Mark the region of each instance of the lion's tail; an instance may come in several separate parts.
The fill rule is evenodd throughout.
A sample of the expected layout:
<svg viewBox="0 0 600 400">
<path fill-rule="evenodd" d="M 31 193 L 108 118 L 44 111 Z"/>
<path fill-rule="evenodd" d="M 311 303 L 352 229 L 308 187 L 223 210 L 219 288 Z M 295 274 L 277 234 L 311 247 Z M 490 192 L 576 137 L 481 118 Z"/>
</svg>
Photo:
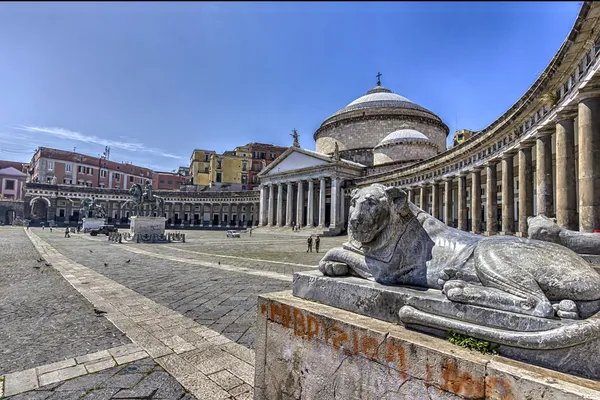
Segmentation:
<svg viewBox="0 0 600 400">
<path fill-rule="evenodd" d="M 399 312 L 400 320 L 407 325 L 418 325 L 447 330 L 451 329 L 459 333 L 464 334 L 508 346 L 529 349 L 554 349 L 571 347 L 600 338 L 600 311 L 587 319 L 544 331 L 520 332 L 478 325 L 471 323 L 421 311 L 411 306 L 403 306 Z"/>
</svg>

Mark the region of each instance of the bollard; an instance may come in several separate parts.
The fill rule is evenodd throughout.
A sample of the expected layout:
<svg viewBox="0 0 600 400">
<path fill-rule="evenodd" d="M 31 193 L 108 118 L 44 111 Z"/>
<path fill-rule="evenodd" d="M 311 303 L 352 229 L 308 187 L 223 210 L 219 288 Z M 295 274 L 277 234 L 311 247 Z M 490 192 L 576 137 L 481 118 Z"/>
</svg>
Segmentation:
<svg viewBox="0 0 600 400">
<path fill-rule="evenodd" d="M 140 234 L 137 234 L 136 237 L 136 242 L 139 243 L 140 243 Z"/>
<path fill-rule="evenodd" d="M 118 236 L 119 234 L 118 239 L 118 243 L 122 243 L 122 234 L 119 233 Z"/>
<path fill-rule="evenodd" d="M 185 233 L 183 233 L 182 236 L 182 242 L 185 243 Z"/>
</svg>

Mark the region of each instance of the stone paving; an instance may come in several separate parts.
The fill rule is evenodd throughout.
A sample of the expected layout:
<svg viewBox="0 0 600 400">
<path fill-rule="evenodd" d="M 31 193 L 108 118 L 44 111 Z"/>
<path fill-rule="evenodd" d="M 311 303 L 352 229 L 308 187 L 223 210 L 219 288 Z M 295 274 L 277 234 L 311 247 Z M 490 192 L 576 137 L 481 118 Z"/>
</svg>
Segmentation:
<svg viewBox="0 0 600 400">
<path fill-rule="evenodd" d="M 0 375 L 87 354 L 92 352 L 130 343 L 129 339 L 108 321 L 95 315 L 92 306 L 54 269 L 45 265 L 45 261 L 37 262 L 40 257 L 22 229 L 17 227 L 1 227 L 0 232 L 0 319 Z"/>
<path fill-rule="evenodd" d="M 39 274 L 46 276 L 52 275 L 65 287 L 60 290 L 61 295 L 83 303 L 93 321 L 103 322 L 128 342 L 127 336 L 134 342 L 126 346 L 131 354 L 112 355 L 111 344 L 105 342 L 107 333 L 97 332 L 99 345 L 70 357 L 57 347 L 53 348 L 60 362 L 44 366 L 42 358 L 20 368 L 9 368 L 5 377 L 0 376 L 0 398 L 3 394 L 11 399 L 129 398 L 143 399 L 250 399 L 253 395 L 254 355 L 253 349 L 257 294 L 290 289 L 293 271 L 314 270 L 322 254 L 306 253 L 306 238 L 290 237 L 283 235 L 244 235 L 239 239 L 227 239 L 224 232 L 197 231 L 188 233 L 186 243 L 163 245 L 133 244 L 118 244 L 107 241 L 105 237 L 94 238 L 83 234 L 65 238 L 57 231 L 35 229 L 25 232 L 15 227 L 1 238 L 28 236 L 42 256 L 52 265 Z M 143 379 L 125 378 L 120 377 L 140 363 L 147 363 Z M 323 238 L 321 252 L 341 242 L 340 238 Z M 150 384 L 155 379 L 170 388 L 171 392 L 162 391 Z M 22 250 L 36 260 L 38 255 L 27 241 L 29 248 Z M 106 318 L 93 315 L 94 307 L 106 311 Z M 39 353 L 46 354 L 49 348 L 43 348 Z M 34 280 L 27 287 L 38 286 Z M 0 253 L 0 263 L 5 261 Z"/>
</svg>

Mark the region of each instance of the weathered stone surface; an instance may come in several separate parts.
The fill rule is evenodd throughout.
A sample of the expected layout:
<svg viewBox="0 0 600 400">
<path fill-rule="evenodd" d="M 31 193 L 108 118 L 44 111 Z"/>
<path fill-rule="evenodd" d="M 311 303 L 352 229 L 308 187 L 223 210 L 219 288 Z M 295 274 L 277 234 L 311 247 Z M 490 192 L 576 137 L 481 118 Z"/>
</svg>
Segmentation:
<svg viewBox="0 0 600 400">
<path fill-rule="evenodd" d="M 257 353 L 255 391 L 255 400 L 283 397 L 291 398 L 406 399 L 430 398 L 439 399 L 521 399 L 520 393 L 528 393 L 527 399 L 558 398 L 547 395 L 566 393 L 574 399 L 600 398 L 600 383 L 547 370 L 497 356 L 490 356 L 463 349 L 443 340 L 405 329 L 397 325 L 293 297 L 288 291 L 259 296 L 258 324 L 267 326 L 257 337 L 257 343 L 265 342 L 265 353 Z M 553 379 L 540 379 L 545 375 Z"/>
<path fill-rule="evenodd" d="M 596 233 L 580 232 L 563 228 L 557 224 L 553 218 L 549 218 L 543 215 L 527 218 L 528 226 L 528 236 L 532 239 L 556 243 L 566 247 L 579 254 L 596 255 L 600 255 L 600 234 Z"/>
<path fill-rule="evenodd" d="M 349 216 L 348 241 L 343 247 L 330 249 L 319 263 L 319 270 L 326 276 L 343 276 L 349 273 L 387 285 L 405 285 L 442 290 L 443 295 L 453 302 L 537 317 L 571 319 L 588 318 L 585 322 L 569 324 L 539 333 L 518 334 L 509 324 L 501 325 L 502 319 L 495 318 L 492 311 L 490 317 L 473 320 L 476 324 L 463 323 L 455 310 L 447 311 L 444 307 L 432 309 L 415 293 L 413 304 L 407 304 L 399 310 L 400 320 L 406 323 L 444 329 L 450 329 L 511 346 L 540 349 L 560 348 L 577 345 L 600 337 L 600 277 L 588 263 L 571 250 L 557 244 L 508 236 L 483 237 L 448 227 L 407 200 L 406 193 L 398 188 L 375 184 L 353 192 Z"/>
</svg>

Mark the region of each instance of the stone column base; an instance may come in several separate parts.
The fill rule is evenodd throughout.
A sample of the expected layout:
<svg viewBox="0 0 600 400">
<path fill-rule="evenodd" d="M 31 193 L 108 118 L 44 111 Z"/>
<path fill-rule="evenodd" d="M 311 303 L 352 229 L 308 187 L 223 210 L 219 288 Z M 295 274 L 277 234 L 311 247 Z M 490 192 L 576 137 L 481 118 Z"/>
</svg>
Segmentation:
<svg viewBox="0 0 600 400">
<path fill-rule="evenodd" d="M 600 390 L 597 381 L 581 378 L 497 356 L 485 355 L 456 346 L 445 340 L 408 330 L 399 325 L 383 321 L 294 297 L 290 291 L 258 295 L 258 311 L 256 328 L 254 400 L 280 399 L 282 392 L 309 399 L 417 399 L 514 399 L 526 397 L 531 400 L 548 399 L 586 399 L 599 398 Z"/>
<path fill-rule="evenodd" d="M 513 236 L 516 234 L 513 232 L 506 232 L 502 231 L 497 234 L 499 235 L 508 235 Z"/>
<path fill-rule="evenodd" d="M 492 232 L 486 231 L 482 233 L 484 234 L 482 235 L 487 236 L 491 236 L 496 235 L 499 233 L 497 232 Z"/>
</svg>

